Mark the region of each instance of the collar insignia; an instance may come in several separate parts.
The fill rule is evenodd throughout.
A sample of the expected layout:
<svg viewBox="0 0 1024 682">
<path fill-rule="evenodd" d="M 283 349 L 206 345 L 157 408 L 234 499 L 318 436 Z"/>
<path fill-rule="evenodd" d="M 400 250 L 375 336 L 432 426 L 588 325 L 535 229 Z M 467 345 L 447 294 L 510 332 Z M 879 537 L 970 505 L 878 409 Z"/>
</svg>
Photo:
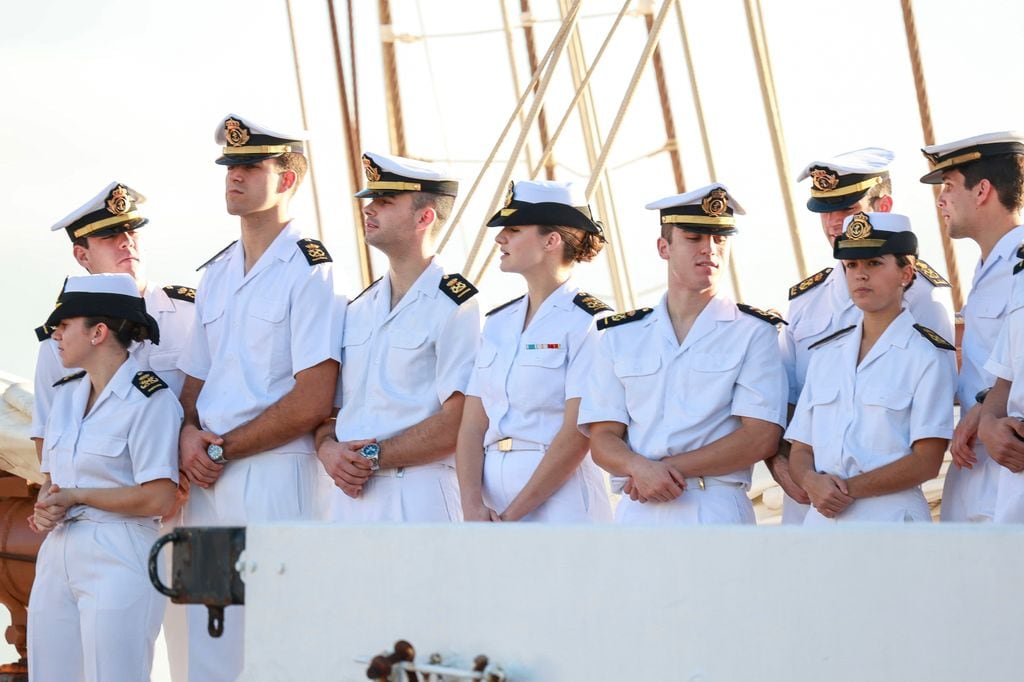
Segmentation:
<svg viewBox="0 0 1024 682">
<path fill-rule="evenodd" d="M 250 132 L 240 121 L 230 118 L 225 121 L 225 134 L 228 145 L 232 147 L 240 147 L 245 145 L 250 139 Z"/>
<path fill-rule="evenodd" d="M 707 216 L 712 217 L 719 217 L 726 213 L 727 209 L 727 196 L 725 191 L 721 189 L 714 189 L 702 200 L 701 207 Z"/>
<path fill-rule="evenodd" d="M 113 215 L 123 215 L 130 212 L 134 209 L 134 202 L 127 189 L 122 185 L 117 185 L 111 192 L 106 202 L 107 211 Z"/>
<path fill-rule="evenodd" d="M 855 215 L 847 227 L 846 234 L 847 238 L 851 240 L 859 240 L 864 239 L 870 236 L 872 231 L 872 227 L 870 221 L 865 213 L 862 212 Z"/>
<path fill-rule="evenodd" d="M 828 191 L 836 189 L 839 184 L 839 179 L 838 174 L 826 168 L 813 168 L 810 173 L 812 179 L 812 183 L 815 189 L 821 191 Z"/>
</svg>

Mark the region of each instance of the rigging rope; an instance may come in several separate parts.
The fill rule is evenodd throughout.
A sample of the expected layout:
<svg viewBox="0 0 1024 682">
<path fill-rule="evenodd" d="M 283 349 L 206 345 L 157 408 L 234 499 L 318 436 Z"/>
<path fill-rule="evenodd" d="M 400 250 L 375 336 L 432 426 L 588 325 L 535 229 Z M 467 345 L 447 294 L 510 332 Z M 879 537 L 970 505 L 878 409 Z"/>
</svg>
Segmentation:
<svg viewBox="0 0 1024 682">
<path fill-rule="evenodd" d="M 388 38 L 392 35 L 391 28 L 391 16 L 389 0 L 379 0 L 378 3 L 385 85 L 387 96 L 387 107 L 391 148 L 392 153 L 401 156 L 406 156 L 405 132 L 398 81 L 396 52 L 393 39 Z"/>
<path fill-rule="evenodd" d="M 532 72 L 538 71 L 537 53 L 529 0 L 520 0 L 521 17 L 523 18 L 522 27 L 527 50 L 529 64 Z M 537 120 L 538 131 L 542 148 L 546 148 L 550 145 L 545 110 L 541 106 Z M 556 180 L 554 163 L 549 161 L 545 164 L 546 180 Z"/>
<path fill-rule="evenodd" d="M 902 11 L 908 48 L 915 86 L 925 146 L 935 145 L 935 139 L 916 29 L 911 0 L 901 0 Z M 955 312 L 959 312 L 964 305 L 957 259 L 947 226 L 936 204 L 936 211 L 949 281 L 951 285 L 951 293 Z M 932 185 L 932 191 L 937 202 L 940 185 Z"/>
</svg>

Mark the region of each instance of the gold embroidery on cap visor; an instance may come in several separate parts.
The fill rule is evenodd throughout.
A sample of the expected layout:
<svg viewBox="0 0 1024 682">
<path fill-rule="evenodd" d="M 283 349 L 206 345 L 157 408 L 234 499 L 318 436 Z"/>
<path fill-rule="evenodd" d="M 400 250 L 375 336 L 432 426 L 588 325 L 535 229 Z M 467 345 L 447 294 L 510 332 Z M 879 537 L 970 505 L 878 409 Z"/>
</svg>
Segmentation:
<svg viewBox="0 0 1024 682">
<path fill-rule="evenodd" d="M 380 179 L 380 175 L 379 170 L 373 162 L 368 158 L 364 156 L 362 160 L 365 175 L 368 182 L 373 183 Z"/>
<path fill-rule="evenodd" d="M 73 237 L 77 239 L 81 237 L 87 236 L 107 227 L 114 225 L 120 225 L 142 217 L 138 212 L 130 212 L 125 214 L 101 220 L 90 224 L 78 229 L 73 232 Z"/>
<path fill-rule="evenodd" d="M 839 178 L 838 174 L 827 169 L 821 168 L 815 168 L 810 173 L 814 189 L 824 192 L 830 191 L 836 189 L 839 184 Z"/>
<path fill-rule="evenodd" d="M 702 200 L 701 207 L 705 214 L 716 219 L 726 213 L 728 207 L 726 191 L 720 189 L 713 190 Z"/>
<path fill-rule="evenodd" d="M 736 223 L 734 218 L 730 216 L 713 217 L 682 215 L 666 215 L 661 217 L 661 224 L 689 224 L 713 226 L 719 227 L 723 229 L 735 227 Z"/>
<path fill-rule="evenodd" d="M 222 148 L 222 153 L 226 156 L 240 156 L 253 155 L 280 154 L 292 152 L 293 148 L 289 145 L 264 145 L 262 146 L 228 147 Z"/>
<path fill-rule="evenodd" d="M 948 158 L 940 162 L 936 163 L 938 156 L 937 154 L 929 154 L 927 155 L 932 164 L 932 171 L 941 170 L 953 166 L 980 159 L 983 156 L 981 152 L 976 151 Z"/>
<path fill-rule="evenodd" d="M 225 135 L 228 146 L 236 148 L 244 146 L 250 138 L 249 130 L 239 121 L 229 117 L 225 122 Z"/>
<path fill-rule="evenodd" d="M 883 176 L 877 176 L 855 184 L 828 191 L 815 189 L 811 189 L 811 196 L 817 198 L 828 198 L 844 196 L 855 193 L 867 190 L 883 181 Z"/>
<path fill-rule="evenodd" d="M 109 213 L 119 216 L 129 213 L 134 209 L 134 201 L 125 187 L 120 184 L 112 190 L 110 195 L 106 202 L 106 208 Z"/>
</svg>

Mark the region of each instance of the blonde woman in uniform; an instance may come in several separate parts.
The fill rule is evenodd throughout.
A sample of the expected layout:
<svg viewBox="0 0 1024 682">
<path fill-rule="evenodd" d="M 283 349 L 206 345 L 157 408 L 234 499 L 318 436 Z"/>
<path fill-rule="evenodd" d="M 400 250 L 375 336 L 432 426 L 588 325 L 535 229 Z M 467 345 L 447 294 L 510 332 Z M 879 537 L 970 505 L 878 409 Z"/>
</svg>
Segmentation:
<svg viewBox="0 0 1024 682">
<path fill-rule="evenodd" d="M 834 256 L 841 261 L 853 302 L 864 312 L 862 323 L 845 328 L 813 344 L 806 382 L 785 437 L 792 443 L 790 465 L 795 480 L 808 493 L 813 508 L 805 519 L 805 526 L 857 521 L 884 522 L 930 521 L 930 510 L 919 485 L 936 476 L 953 429 L 953 397 L 956 387 L 954 347 L 937 333 L 917 323 L 904 304 L 904 291 L 914 284 L 917 241 L 905 216 L 888 213 L 859 213 L 845 219 L 844 232 L 834 243 Z"/>
<path fill-rule="evenodd" d="M 47 534 L 39 553 L 29 607 L 28 630 L 29 665 L 32 682 L 66 682 L 70 680 L 136 682 L 150 678 L 154 644 L 167 601 L 150 585 L 147 570 L 148 551 L 158 536 L 159 518 L 174 505 L 178 477 L 177 444 L 183 412 L 174 394 L 154 372 L 143 370 L 127 350 L 131 342 L 159 342 L 158 325 L 147 312 L 135 281 L 127 274 L 103 274 L 70 278 L 46 324 L 51 328 L 64 366 L 84 368 L 59 380 L 46 425 L 41 470 L 46 476 L 29 523 L 35 531 Z"/>
<path fill-rule="evenodd" d="M 528 293 L 488 312 L 467 397 L 455 452 L 465 521 L 601 522 L 612 518 L 603 475 L 590 458 L 588 438 L 579 433 L 576 422 L 597 316 L 611 308 L 579 289 L 571 279 L 574 263 L 593 260 L 604 244 L 601 227 L 593 220 L 582 193 L 570 183 L 515 182 L 505 206 L 487 224 L 501 229 L 495 239 L 501 251 L 501 271 L 520 274 L 526 281 Z"/>
</svg>

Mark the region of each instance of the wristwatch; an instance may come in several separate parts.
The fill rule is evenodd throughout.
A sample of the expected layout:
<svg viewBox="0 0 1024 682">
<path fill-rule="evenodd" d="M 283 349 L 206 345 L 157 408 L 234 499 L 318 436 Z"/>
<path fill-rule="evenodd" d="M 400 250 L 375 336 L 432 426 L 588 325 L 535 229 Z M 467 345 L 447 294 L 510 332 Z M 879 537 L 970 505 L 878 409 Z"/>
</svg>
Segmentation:
<svg viewBox="0 0 1024 682">
<path fill-rule="evenodd" d="M 225 457 L 223 447 L 216 444 L 210 444 L 207 449 L 207 455 L 210 460 L 218 464 L 224 464 L 228 461 Z"/>
<path fill-rule="evenodd" d="M 380 447 L 378 443 L 369 443 L 360 449 L 359 454 L 370 462 L 372 471 L 376 471 L 380 469 L 379 461 Z"/>
<path fill-rule="evenodd" d="M 982 404 L 984 401 L 991 389 L 991 387 L 986 387 L 978 392 L 975 397 L 976 403 Z"/>
</svg>

